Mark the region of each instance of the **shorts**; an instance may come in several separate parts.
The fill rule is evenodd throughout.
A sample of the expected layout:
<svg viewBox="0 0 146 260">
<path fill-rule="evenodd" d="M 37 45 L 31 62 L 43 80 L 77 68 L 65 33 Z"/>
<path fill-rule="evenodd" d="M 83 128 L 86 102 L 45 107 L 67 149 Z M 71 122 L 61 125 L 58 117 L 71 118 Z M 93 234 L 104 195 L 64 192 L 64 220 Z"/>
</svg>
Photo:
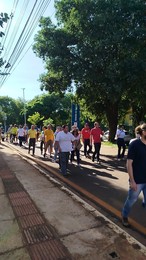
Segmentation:
<svg viewBox="0 0 146 260">
<path fill-rule="evenodd" d="M 52 140 L 48 140 L 45 144 L 45 149 L 46 151 L 49 146 L 50 146 L 51 150 L 53 146 L 53 141 Z"/>
</svg>

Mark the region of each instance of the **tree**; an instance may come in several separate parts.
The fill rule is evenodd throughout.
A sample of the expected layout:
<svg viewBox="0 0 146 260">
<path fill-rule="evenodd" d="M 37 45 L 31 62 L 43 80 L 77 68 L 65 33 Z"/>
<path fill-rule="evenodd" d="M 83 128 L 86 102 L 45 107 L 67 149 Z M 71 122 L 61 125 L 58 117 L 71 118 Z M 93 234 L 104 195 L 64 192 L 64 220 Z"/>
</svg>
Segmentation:
<svg viewBox="0 0 146 260">
<path fill-rule="evenodd" d="M 40 30 L 35 37 L 35 43 L 33 47 L 35 53 L 46 62 L 47 73 L 40 77 L 41 87 L 51 92 L 56 91 L 63 92 L 67 89 L 71 88 L 73 81 L 79 96 L 85 99 L 89 109 L 100 118 L 100 112 L 105 113 L 108 121 L 110 132 L 110 140 L 114 139 L 116 129 L 118 121 L 119 111 L 119 106 L 122 106 L 123 99 L 126 95 L 127 107 L 131 107 L 132 103 L 136 104 L 137 100 L 132 98 L 138 89 L 140 94 L 143 86 L 146 97 L 146 91 L 145 54 L 144 50 L 145 44 L 146 24 L 145 15 L 145 2 L 142 0 L 117 0 L 113 1 L 109 0 L 56 0 L 55 5 L 57 11 L 56 15 L 58 22 L 58 26 L 53 25 L 49 18 L 42 18 L 40 22 Z M 142 85 L 139 82 L 143 79 Z"/>
<path fill-rule="evenodd" d="M 46 126 L 50 124 L 53 126 L 54 126 L 53 121 L 53 119 L 49 118 L 45 120 L 43 120 L 43 125 Z"/>
<path fill-rule="evenodd" d="M 43 116 L 42 118 L 38 112 L 35 112 L 34 114 L 28 117 L 27 121 L 31 123 L 32 124 L 36 125 L 41 124 L 44 118 Z"/>
<path fill-rule="evenodd" d="M 40 114 L 40 117 L 44 117 L 43 120 L 48 120 L 48 118 L 52 120 L 54 125 L 60 125 L 71 122 L 71 100 L 73 95 L 69 93 L 64 96 L 61 97 L 58 93 L 54 93 L 54 92 L 50 94 L 45 94 L 35 97 L 34 99 L 27 103 L 27 104 L 26 108 L 28 117 L 35 114 L 36 112 Z"/>
<path fill-rule="evenodd" d="M 7 118 L 7 126 L 11 124 L 23 124 L 23 115 L 22 117 L 21 112 L 23 108 L 23 102 L 22 104 L 21 100 L 16 100 L 12 98 L 5 96 L 0 96 L 0 105 L 2 109 L 2 111 L 6 114 Z M 1 112 L 0 115 L 0 122 L 4 122 L 2 113 Z"/>
</svg>

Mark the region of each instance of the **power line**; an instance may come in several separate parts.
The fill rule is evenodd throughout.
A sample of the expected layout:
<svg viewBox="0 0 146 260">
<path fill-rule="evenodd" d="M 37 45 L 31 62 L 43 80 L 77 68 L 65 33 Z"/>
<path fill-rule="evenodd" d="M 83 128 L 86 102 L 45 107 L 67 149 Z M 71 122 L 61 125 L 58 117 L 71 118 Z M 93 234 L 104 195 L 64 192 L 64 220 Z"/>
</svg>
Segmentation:
<svg viewBox="0 0 146 260">
<path fill-rule="evenodd" d="M 28 0 L 24 1 L 24 4 L 23 4 L 21 9 L 20 12 L 17 22 L 15 24 L 13 31 L 12 31 L 10 39 L 7 46 L 5 47 L 7 48 L 2 47 L 5 49 L 4 55 L 3 55 L 6 60 L 7 60 L 11 52 L 11 48 L 12 50 L 14 40 L 15 40 L 18 33 L 19 32 L 17 28 L 19 28 L 20 27 L 23 20 L 24 15 L 26 11 L 29 1 L 30 0 Z M 13 15 L 14 17 L 14 14 Z"/>
<path fill-rule="evenodd" d="M 1 81 L 1 83 L 0 85 L 2 86 L 8 77 L 10 72 L 13 71 L 16 67 L 12 70 L 13 67 L 17 61 L 18 61 L 17 65 L 19 64 L 22 59 L 18 60 L 21 54 L 33 33 L 37 26 L 40 19 L 40 18 L 46 10 L 46 9 L 49 5 L 51 1 L 45 0 L 41 0 L 38 4 L 38 0 L 36 0 L 33 6 L 26 22 L 21 33 L 9 58 L 6 66 L 5 67 L 4 73 L 8 74 L 6 75 L 5 75 Z M 17 1 L 16 3 L 18 3 L 18 0 Z M 29 49 L 31 46 L 28 48 Z"/>
</svg>

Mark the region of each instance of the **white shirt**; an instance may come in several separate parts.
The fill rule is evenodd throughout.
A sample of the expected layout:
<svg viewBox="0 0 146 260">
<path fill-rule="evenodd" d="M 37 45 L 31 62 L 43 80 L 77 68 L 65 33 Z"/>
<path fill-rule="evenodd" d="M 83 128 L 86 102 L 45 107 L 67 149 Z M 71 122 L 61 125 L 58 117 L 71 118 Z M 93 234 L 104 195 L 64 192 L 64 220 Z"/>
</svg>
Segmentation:
<svg viewBox="0 0 146 260">
<path fill-rule="evenodd" d="M 19 136 L 22 137 L 24 136 L 24 129 L 23 128 L 19 128 L 18 131 L 18 138 Z"/>
<path fill-rule="evenodd" d="M 118 138 L 122 138 L 122 140 L 125 136 L 125 132 L 122 130 L 118 129 L 116 133 L 117 137 Z"/>
<path fill-rule="evenodd" d="M 65 133 L 64 131 L 60 131 L 56 136 L 56 141 L 58 141 L 62 152 L 71 152 L 72 150 L 72 143 L 75 139 L 76 138 L 72 135 L 73 134 L 69 132 Z"/>
</svg>

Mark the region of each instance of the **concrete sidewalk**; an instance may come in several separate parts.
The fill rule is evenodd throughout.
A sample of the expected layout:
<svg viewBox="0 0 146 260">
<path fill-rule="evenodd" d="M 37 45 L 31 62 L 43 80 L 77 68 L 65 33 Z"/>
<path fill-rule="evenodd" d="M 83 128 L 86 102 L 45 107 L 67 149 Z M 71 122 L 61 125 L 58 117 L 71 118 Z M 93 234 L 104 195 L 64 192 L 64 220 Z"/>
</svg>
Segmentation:
<svg viewBox="0 0 146 260">
<path fill-rule="evenodd" d="M 107 219 L 97 211 L 64 187 L 63 185 L 52 178 L 46 178 L 36 169 L 32 165 L 21 159 L 19 155 L 1 144 L 0 149 L 0 260 L 15 260 L 40 259 L 44 260 L 53 259 L 99 260 L 118 259 L 128 260 L 135 259 L 142 260 L 146 259 L 146 248 L 128 235 L 118 227 Z M 44 230 L 38 233 L 38 227 L 44 227 Z M 33 234 L 31 233 L 33 229 Z"/>
</svg>

